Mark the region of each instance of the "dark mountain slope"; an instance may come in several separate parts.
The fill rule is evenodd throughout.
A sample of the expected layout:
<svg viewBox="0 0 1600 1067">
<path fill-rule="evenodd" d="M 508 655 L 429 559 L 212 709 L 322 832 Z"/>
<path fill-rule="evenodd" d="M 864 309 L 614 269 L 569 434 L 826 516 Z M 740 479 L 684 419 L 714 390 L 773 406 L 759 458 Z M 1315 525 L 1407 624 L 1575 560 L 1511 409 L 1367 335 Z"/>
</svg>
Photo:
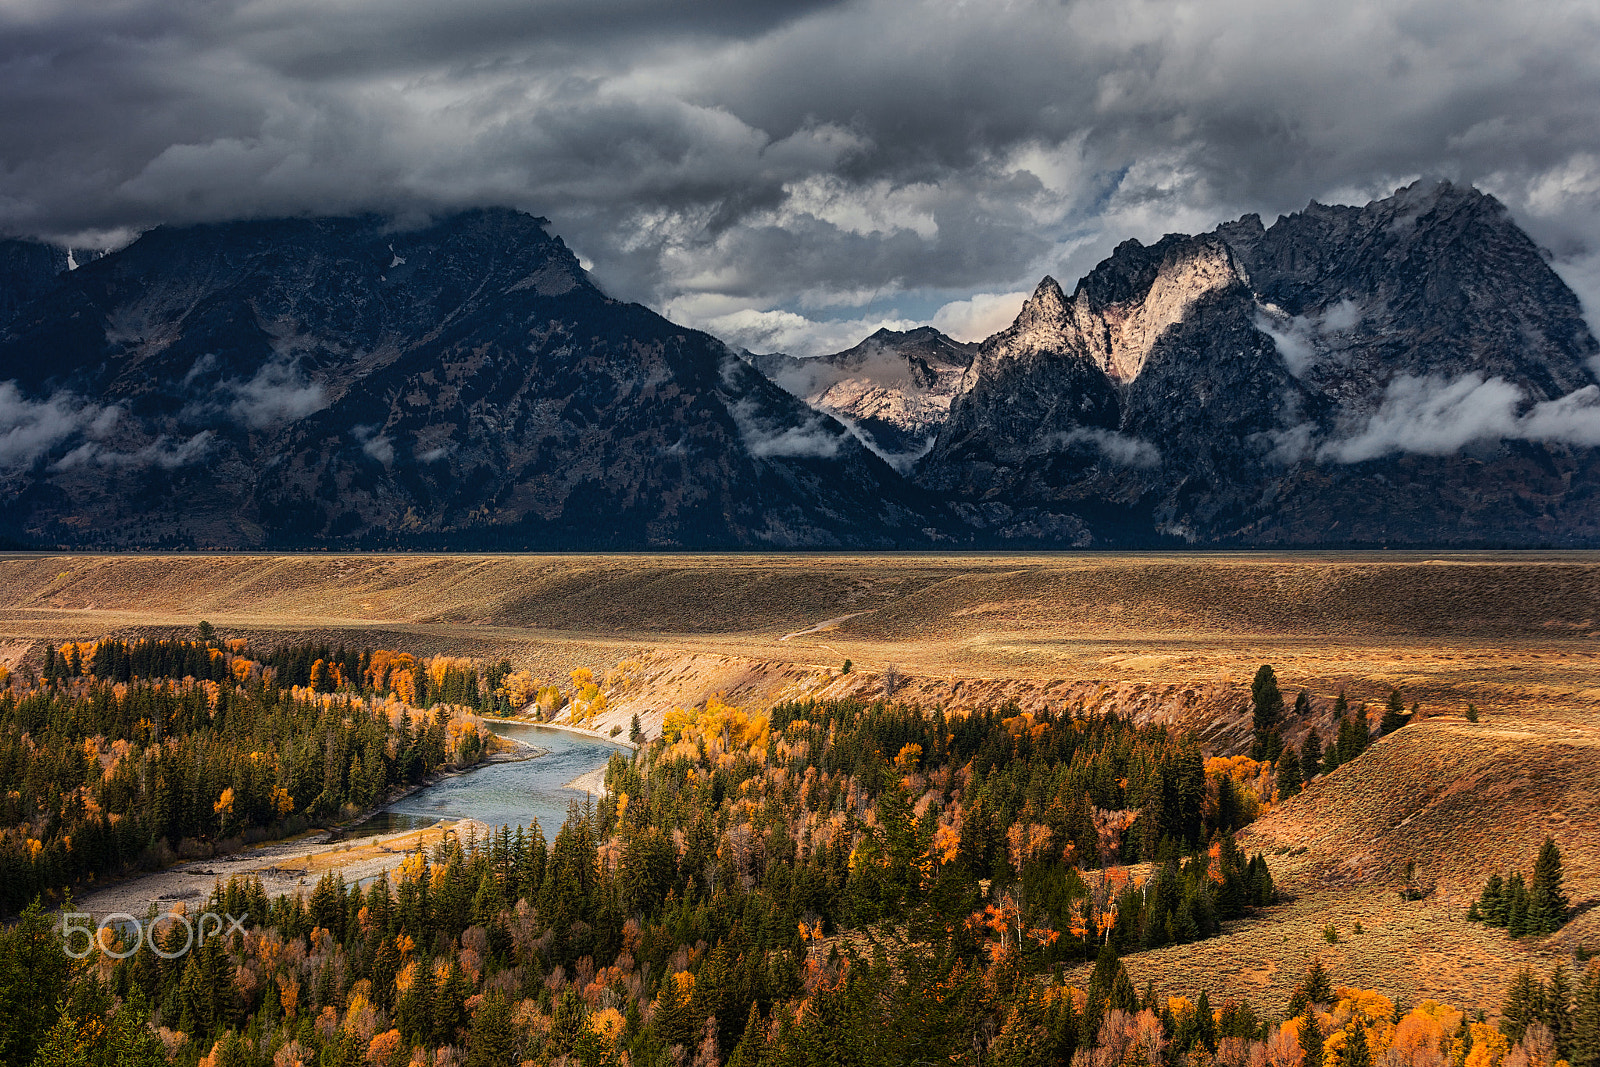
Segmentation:
<svg viewBox="0 0 1600 1067">
<path fill-rule="evenodd" d="M 1600 541 L 1600 394 L 1590 362 L 1598 349 L 1575 298 L 1495 200 L 1443 183 L 1412 187 L 1361 209 L 1313 206 L 1266 229 L 1253 215 L 1200 237 L 1173 235 L 1150 247 L 1128 241 L 1080 283 L 1069 299 L 1047 278 L 1010 329 L 984 342 L 932 450 L 917 468 L 920 483 L 954 497 L 971 523 L 1010 542 L 1051 542 L 1070 530 L 1078 544 L 1143 543 L 1161 537 L 1222 544 L 1579 544 Z"/>
<path fill-rule="evenodd" d="M 66 250 L 34 241 L 7 239 L 0 239 L 0 330 L 14 318 L 18 310 L 53 287 L 59 274 L 68 268 Z"/>
<path fill-rule="evenodd" d="M 155 230 L 124 250 L 74 271 L 17 317 L 0 347 L 0 380 L 12 379 L 51 426 L 31 455 L 15 457 L 6 473 L 13 536 L 67 544 L 364 545 L 563 547 L 890 545 L 926 542 L 927 501 L 832 420 L 813 412 L 731 356 L 720 342 L 600 293 L 544 221 L 509 211 L 476 211 L 413 230 L 394 230 L 377 218 L 276 221 Z"/>
</svg>

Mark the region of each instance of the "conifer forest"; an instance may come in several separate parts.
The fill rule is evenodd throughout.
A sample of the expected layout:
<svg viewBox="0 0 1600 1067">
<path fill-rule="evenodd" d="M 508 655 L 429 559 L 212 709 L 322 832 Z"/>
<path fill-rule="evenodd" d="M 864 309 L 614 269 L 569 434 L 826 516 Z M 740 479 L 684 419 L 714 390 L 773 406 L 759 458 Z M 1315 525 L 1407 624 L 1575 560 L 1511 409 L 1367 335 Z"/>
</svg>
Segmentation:
<svg viewBox="0 0 1600 1067">
<path fill-rule="evenodd" d="M 36 678 L 11 677 L 0 698 L 0 777 L 14 784 L 0 807 L 0 905 L 15 918 L 0 936 L 0 1059 L 9 1064 L 358 1065 L 764 1065 L 933 1063 L 1271 1067 L 1523 1067 L 1535 1063 L 1596 1067 L 1598 971 L 1517 972 L 1497 1021 L 1434 999 L 1411 1005 L 1341 981 L 1308 943 L 1304 975 L 1287 1003 L 1173 992 L 1141 956 L 1164 946 L 1197 945 L 1278 902 L 1271 857 L 1239 847 L 1234 835 L 1317 778 L 1359 761 L 1374 738 L 1340 693 L 1335 734 L 1285 743 L 1291 709 L 1268 666 L 1251 683 L 1251 756 L 1206 757 L 1196 736 L 1118 716 L 996 708 L 956 715 L 884 699 L 784 702 L 757 714 L 716 700 L 666 714 L 658 736 L 610 758 L 600 799 L 572 803 L 562 825 L 471 826 L 397 854 L 392 868 L 361 883 L 329 871 L 292 893 L 269 895 L 256 877 L 219 878 L 192 912 L 250 919 L 195 941 L 192 924 L 150 908 L 146 938 L 107 925 L 65 953 L 60 912 L 96 883 L 358 817 L 400 790 L 478 765 L 501 744 L 486 723 L 517 708 L 596 701 L 593 674 L 578 671 L 567 694 L 499 663 L 297 643 L 260 651 L 206 629 L 198 640 L 101 640 L 49 648 Z M 1527 870 L 1493 875 L 1466 917 L 1522 937 L 1556 931 L 1568 916 L 1559 849 L 1548 840 Z M 1375 734 L 1403 730 L 1408 720 L 1396 691 Z"/>
</svg>

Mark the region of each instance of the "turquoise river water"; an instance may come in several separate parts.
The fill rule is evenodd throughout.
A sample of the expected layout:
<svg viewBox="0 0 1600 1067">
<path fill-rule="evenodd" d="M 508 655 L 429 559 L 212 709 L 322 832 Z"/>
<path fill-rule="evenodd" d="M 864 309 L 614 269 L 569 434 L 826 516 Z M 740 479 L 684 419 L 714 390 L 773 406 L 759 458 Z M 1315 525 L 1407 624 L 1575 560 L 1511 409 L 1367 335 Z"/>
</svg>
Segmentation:
<svg viewBox="0 0 1600 1067">
<path fill-rule="evenodd" d="M 430 826 L 441 819 L 471 818 L 491 825 L 530 826 L 537 819 L 547 840 L 551 840 L 566 818 L 570 803 L 584 804 L 589 798 L 588 793 L 563 787 L 581 775 L 605 766 L 613 753 L 629 754 L 627 747 L 568 732 L 530 724 L 486 722 L 497 733 L 542 749 L 546 754 L 522 761 L 490 764 L 415 791 L 352 829 L 349 836 L 360 837 Z"/>
</svg>

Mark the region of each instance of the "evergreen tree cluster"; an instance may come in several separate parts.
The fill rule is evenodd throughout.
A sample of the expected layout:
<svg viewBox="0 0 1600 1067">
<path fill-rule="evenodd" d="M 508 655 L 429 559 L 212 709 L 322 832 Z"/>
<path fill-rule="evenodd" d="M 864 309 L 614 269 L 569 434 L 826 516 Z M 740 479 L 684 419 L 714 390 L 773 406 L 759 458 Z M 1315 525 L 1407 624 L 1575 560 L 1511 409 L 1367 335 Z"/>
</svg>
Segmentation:
<svg viewBox="0 0 1600 1067">
<path fill-rule="evenodd" d="M 1228 1005 L 1220 1029 L 1205 1006 L 1182 1017 L 1135 991 L 1118 953 L 1217 933 L 1221 921 L 1272 899 L 1272 879 L 1262 856 L 1246 857 L 1232 840 L 1226 776 L 1209 781 L 1195 742 L 1113 717 L 1027 715 L 1012 708 L 957 718 L 876 703 L 785 704 L 768 719 L 711 709 L 607 768 L 608 795 L 596 808 L 572 811 L 548 847 L 539 826 L 444 842 L 364 889 L 325 876 L 305 898 L 264 899 L 257 882 L 220 885 L 208 909 L 261 916 L 262 931 L 173 961 L 144 947 L 112 973 L 114 994 L 152 1007 L 157 1022 L 191 1035 L 192 1046 L 263 1066 L 291 1040 L 322 1062 L 369 1061 L 370 1044 L 392 1028 L 398 1048 L 466 1048 L 469 1062 L 510 1063 L 572 1056 L 580 1062 L 672 1063 L 675 1057 L 748 1064 L 944 1062 L 977 1044 L 994 1063 L 1015 1055 L 1062 1063 L 1126 1013 L 1152 1010 L 1172 1047 L 1209 1053 L 1231 1029 L 1262 1036 L 1249 1006 Z M 1047 973 L 1071 960 L 1097 961 L 1084 1007 Z M 1126 876 L 1119 863 L 1140 856 L 1155 865 L 1141 885 Z M 350 1013 L 372 1020 L 373 1035 L 351 1030 Z M 228 986 L 219 976 L 248 971 L 253 980 Z M 330 1010 L 347 1021 L 335 1029 L 317 1024 Z M 1117 817 L 1142 804 L 1139 820 Z"/>
<path fill-rule="evenodd" d="M 1324 750 L 1322 738 L 1311 721 L 1314 716 L 1309 692 L 1302 689 L 1294 699 L 1293 720 L 1309 725 L 1299 750 L 1286 744 L 1284 736 L 1288 726 L 1284 713 L 1285 702 L 1272 666 L 1262 665 L 1252 680 L 1251 693 L 1253 739 L 1250 755 L 1253 760 L 1274 762 L 1275 793 L 1281 802 L 1299 794 L 1311 780 L 1359 757 L 1371 744 L 1371 733 L 1364 707 L 1352 711 L 1345 693 L 1339 692 L 1332 709 L 1337 726 L 1335 741 Z M 1393 732 L 1411 720 L 1396 689 L 1390 695 L 1379 730 L 1380 736 Z"/>
<path fill-rule="evenodd" d="M 1410 721 L 1411 715 L 1406 712 L 1404 704 L 1398 689 L 1393 689 L 1387 701 L 1384 713 L 1380 721 L 1379 730 L 1380 736 L 1386 736 L 1401 728 Z"/>
<path fill-rule="evenodd" d="M 1336 698 L 1333 709 L 1333 716 L 1337 724 L 1335 739 L 1323 752 L 1322 773 L 1331 773 L 1340 766 L 1357 758 L 1368 749 L 1371 742 L 1371 733 L 1364 705 L 1352 711 L 1345 694 L 1341 691 Z M 1318 738 L 1318 748 L 1322 744 Z"/>
<path fill-rule="evenodd" d="M 1501 1009 L 1500 1029 L 1512 1044 L 1523 1040 L 1534 1025 L 1543 1026 L 1554 1044 L 1557 1056 L 1575 1067 L 1600 1067 L 1600 964 L 1591 964 L 1580 980 L 1574 980 L 1564 964 L 1558 964 L 1548 980 L 1542 980 L 1528 967 L 1522 968 L 1512 981 Z"/>
<path fill-rule="evenodd" d="M 276 680 L 283 685 L 308 686 L 320 692 L 332 692 L 339 688 L 360 688 L 360 682 L 366 675 L 371 662 L 371 649 L 352 650 L 345 647 L 331 648 L 325 643 L 298 642 L 277 647 L 260 658 L 263 665 L 274 669 Z"/>
<path fill-rule="evenodd" d="M 1468 919 L 1506 929 L 1512 937 L 1543 936 L 1554 932 L 1566 922 L 1570 905 L 1563 889 L 1563 874 L 1560 852 L 1553 839 L 1547 837 L 1536 858 L 1531 883 L 1525 880 L 1520 870 L 1505 876 L 1494 874 L 1487 880 L 1479 899 L 1469 908 Z"/>
<path fill-rule="evenodd" d="M 321 693 L 344 692 L 367 695 L 384 695 L 394 689 L 397 669 L 408 673 L 410 703 L 423 709 L 445 704 L 465 707 L 481 713 L 501 713 L 505 696 L 496 692 L 502 680 L 513 671 L 509 659 L 490 666 L 482 678 L 474 661 L 447 659 L 438 679 L 411 655 L 329 645 L 325 642 L 295 642 L 277 646 L 252 661 L 271 669 L 273 681 L 283 687 L 304 686 Z M 86 655 L 73 643 L 63 651 L 47 646 L 44 655 L 43 679 L 50 684 L 80 677 L 123 683 L 139 680 L 191 678 L 217 682 L 229 681 L 232 661 L 249 653 L 234 654 L 218 640 L 134 639 L 103 638 L 93 643 Z"/>
<path fill-rule="evenodd" d="M 1281 734 L 1283 723 L 1284 701 L 1271 665 L 1262 665 L 1254 676 L 1251 687 L 1253 742 L 1251 758 L 1263 761 L 1276 761 L 1284 746 Z"/>
<path fill-rule="evenodd" d="M 69 645 L 64 656 L 54 647 L 46 647 L 43 677 L 49 683 L 82 676 L 113 682 L 127 683 L 136 678 L 191 678 L 220 682 L 228 679 L 229 657 L 224 650 L 206 642 L 157 639 L 139 639 L 131 641 L 116 639 L 102 639 L 94 644 L 86 658 L 76 645 Z"/>
<path fill-rule="evenodd" d="M 394 788 L 419 781 L 444 763 L 471 764 L 482 758 L 489 740 L 479 727 L 455 720 L 442 705 L 429 712 L 345 693 L 310 697 L 253 666 L 236 682 L 231 665 L 248 662 L 198 642 L 97 642 L 86 670 L 72 672 L 73 645 L 38 688 L 0 690 L 0 779 L 9 785 L 0 796 L 0 913 L 15 914 L 38 894 L 56 899 L 63 889 L 97 877 L 158 865 L 178 855 L 208 855 L 221 844 L 297 832 L 314 822 L 351 816 L 380 802 Z M 198 662 L 219 663 L 218 677 L 196 680 L 193 669 Z M 178 679 L 142 673 L 158 669 L 182 670 Z"/>
<path fill-rule="evenodd" d="M 219 1065 L 602 1064 L 810 1065 L 1135 1063 L 1158 1067 L 1263 1061 L 1277 1030 L 1245 1000 L 1158 998 L 1153 973 L 1141 993 L 1122 957 L 1147 947 L 1205 936 L 1275 893 L 1265 859 L 1245 856 L 1231 837 L 1246 808 L 1221 760 L 1210 770 L 1193 739 L 1112 716 L 1020 712 L 1016 707 L 957 716 L 874 703 L 788 703 L 762 718 L 718 705 L 669 719 L 667 735 L 609 763 L 605 798 L 570 814 L 550 842 L 539 826 L 445 837 L 364 886 L 328 874 L 302 895 L 268 899 L 256 880 L 220 883 L 200 910 L 252 916 L 252 929 L 171 954 L 183 931 L 169 924 L 150 945 L 102 972 L 66 960 L 36 910 L 0 939 L 0 1047 L 6 1063 L 166 1063 L 150 1025 L 185 1035 L 171 1061 Z M 248 686 L 234 687 L 215 724 L 209 699 L 168 712 L 168 735 L 307 737 L 308 750 L 328 742 L 316 716 L 335 708 L 349 733 L 377 730 L 348 693 L 294 700 L 278 693 L 270 714 Z M 88 727 L 146 726 L 118 701 L 208 689 L 77 682 L 29 713 L 48 721 L 72 712 Z M 1339 1053 L 1340 1067 L 1370 1067 L 1386 1054 L 1354 1020 Z M 1316 961 L 1290 1003 L 1292 1018 L 1336 996 Z M 1583 990 L 1568 998 L 1573 1067 L 1600 1067 L 1582 1060 Z M 1302 1067 L 1321 1067 L 1324 1035 L 1301 1027 Z M 1083 992 L 1069 991 L 1059 968 L 1081 962 L 1089 971 Z M 297 796 L 314 798 L 328 786 L 318 779 Z M 1137 881 L 1121 865 L 1149 863 Z"/>
</svg>

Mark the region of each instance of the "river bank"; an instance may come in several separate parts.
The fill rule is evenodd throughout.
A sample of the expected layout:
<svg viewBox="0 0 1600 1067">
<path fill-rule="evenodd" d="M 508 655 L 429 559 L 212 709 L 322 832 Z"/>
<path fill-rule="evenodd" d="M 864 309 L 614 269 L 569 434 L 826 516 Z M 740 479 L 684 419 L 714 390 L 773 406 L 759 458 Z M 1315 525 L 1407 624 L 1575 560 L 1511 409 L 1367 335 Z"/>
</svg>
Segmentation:
<svg viewBox="0 0 1600 1067">
<path fill-rule="evenodd" d="M 607 768 L 602 767 L 581 775 L 566 783 L 564 788 L 577 791 L 585 792 L 597 798 L 605 795 L 605 780 Z"/>
<path fill-rule="evenodd" d="M 96 922 L 118 912 L 142 919 L 152 907 L 163 913 L 179 901 L 191 912 L 202 906 L 215 885 L 236 877 L 259 878 L 268 897 L 309 891 L 323 875 L 337 871 L 347 883 L 362 883 L 398 867 L 405 854 L 431 846 L 448 833 L 485 835 L 490 827 L 470 820 L 441 820 L 431 828 L 407 830 L 354 841 L 306 840 L 272 842 L 213 859 L 189 862 L 131 877 L 89 892 L 73 901 L 73 910 L 91 914 Z"/>
<path fill-rule="evenodd" d="M 347 882 L 364 882 L 397 865 L 405 853 L 434 843 L 446 832 L 485 834 L 490 827 L 470 819 L 439 819 L 426 826 L 364 836 L 360 828 L 399 803 L 446 783 L 500 766 L 529 761 L 547 755 L 548 751 L 520 739 L 501 736 L 500 740 L 512 748 L 490 754 L 469 767 L 438 769 L 422 781 L 391 793 L 378 805 L 346 823 L 240 849 L 211 858 L 181 862 L 156 871 L 138 873 L 89 890 L 73 902 L 74 908 L 99 918 L 120 912 L 142 917 L 154 903 L 161 911 L 177 900 L 193 905 L 203 901 L 216 883 L 237 876 L 259 877 L 269 897 L 310 889 L 321 876 L 332 871 L 340 872 Z"/>
<path fill-rule="evenodd" d="M 485 724 L 512 723 L 536 727 L 587 737 L 636 752 L 640 745 L 619 734 L 614 736 L 604 731 L 568 724 L 543 721 L 524 712 L 504 719 L 484 719 Z"/>
<path fill-rule="evenodd" d="M 574 725 L 543 721 L 524 713 L 499 721 L 513 722 L 595 739 L 632 751 L 637 751 L 640 745 L 619 735 L 614 736 L 602 731 Z M 597 798 L 605 795 L 606 766 L 602 766 L 578 776 L 565 783 L 563 788 L 586 793 Z"/>
<path fill-rule="evenodd" d="M 469 767 L 437 771 L 425 781 L 390 794 L 381 805 L 344 825 L 247 848 L 215 858 L 188 861 L 93 888 L 74 901 L 74 908 L 100 917 L 120 912 L 142 917 L 153 904 L 164 911 L 175 900 L 201 905 L 215 883 L 236 876 L 259 877 L 269 897 L 309 891 L 324 874 L 338 871 L 347 882 L 364 882 L 398 866 L 405 853 L 433 845 L 444 833 L 487 835 L 500 825 L 539 825 L 552 836 L 574 805 L 603 793 L 605 770 L 611 754 L 633 746 L 582 728 L 517 719 L 483 720 L 496 733 L 501 749 Z"/>
</svg>

